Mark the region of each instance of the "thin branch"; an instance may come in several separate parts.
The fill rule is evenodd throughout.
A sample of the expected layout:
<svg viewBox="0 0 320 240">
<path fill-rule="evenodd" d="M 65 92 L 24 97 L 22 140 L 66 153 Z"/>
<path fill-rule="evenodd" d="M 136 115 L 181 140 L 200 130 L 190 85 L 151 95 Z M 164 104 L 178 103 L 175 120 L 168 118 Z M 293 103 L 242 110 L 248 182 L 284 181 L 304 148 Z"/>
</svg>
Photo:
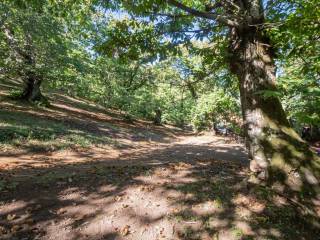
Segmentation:
<svg viewBox="0 0 320 240">
<path fill-rule="evenodd" d="M 185 18 L 192 17 L 192 15 L 190 14 L 176 14 L 178 15 L 172 14 L 162 13 L 150 12 L 152 13 L 145 12 L 145 14 L 148 14 L 161 17 L 166 17 L 175 19 L 180 18 Z"/>
<path fill-rule="evenodd" d="M 14 36 L 14 35 L 11 29 L 5 24 L 3 24 L 0 29 L 2 30 L 9 46 L 13 51 L 17 59 L 21 58 L 25 60 L 25 59 L 29 58 L 28 57 L 27 53 L 26 53 L 20 48 L 18 43 Z"/>
<path fill-rule="evenodd" d="M 241 11 L 240 5 L 239 7 L 237 4 L 236 4 L 231 0 L 225 0 L 226 3 L 230 5 L 230 6 L 234 8 L 239 12 Z"/>
<path fill-rule="evenodd" d="M 208 32 L 212 30 L 212 28 L 205 28 L 207 29 L 202 29 L 186 30 L 181 30 L 171 31 L 159 32 L 159 34 L 167 34 L 182 33 L 195 33 Z"/>
<path fill-rule="evenodd" d="M 272 28 L 279 27 L 285 24 L 285 21 L 281 22 L 266 23 L 268 22 L 256 24 L 250 24 L 247 26 L 252 26 L 264 28 Z"/>
</svg>

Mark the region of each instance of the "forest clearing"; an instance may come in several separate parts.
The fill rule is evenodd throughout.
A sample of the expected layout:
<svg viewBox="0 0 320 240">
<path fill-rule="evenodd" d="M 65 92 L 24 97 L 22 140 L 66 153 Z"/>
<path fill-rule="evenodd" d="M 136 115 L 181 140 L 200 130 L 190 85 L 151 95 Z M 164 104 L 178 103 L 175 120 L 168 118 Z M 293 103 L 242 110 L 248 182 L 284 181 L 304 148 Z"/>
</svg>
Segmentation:
<svg viewBox="0 0 320 240">
<path fill-rule="evenodd" d="M 244 181 L 249 174 L 248 166 L 249 162 L 243 146 L 226 137 L 218 137 L 210 133 L 195 135 L 190 132 L 164 127 L 156 127 L 150 122 L 125 123 L 119 115 L 111 114 L 87 102 L 63 96 L 53 95 L 55 99 L 51 104 L 50 111 L 26 105 L 19 105 L 11 101 L 1 102 L 1 120 L 38 131 L 40 121 L 45 121 L 44 133 L 51 128 L 59 132 L 62 126 L 67 131 L 79 130 L 86 140 L 94 137 L 98 139 L 101 131 L 114 135 L 112 143 L 102 138 L 99 146 L 83 145 L 74 142 L 73 148 L 63 149 L 60 140 L 45 143 L 39 139 L 23 140 L 0 154 L 1 172 L 0 222 L 2 239 L 210 239 L 214 236 L 219 239 L 317 239 L 319 233 L 312 228 L 296 215 L 294 208 L 286 199 L 273 193 L 266 188 L 255 186 L 250 190 Z"/>
<path fill-rule="evenodd" d="M 2 0 L 0 4 L 0 240 L 105 240 L 214 240 L 277 239 L 318 240 L 320 235 L 320 26 L 320 6 L 317 0 L 270 1 L 266 0 L 147 0 L 74 0 Z"/>
</svg>

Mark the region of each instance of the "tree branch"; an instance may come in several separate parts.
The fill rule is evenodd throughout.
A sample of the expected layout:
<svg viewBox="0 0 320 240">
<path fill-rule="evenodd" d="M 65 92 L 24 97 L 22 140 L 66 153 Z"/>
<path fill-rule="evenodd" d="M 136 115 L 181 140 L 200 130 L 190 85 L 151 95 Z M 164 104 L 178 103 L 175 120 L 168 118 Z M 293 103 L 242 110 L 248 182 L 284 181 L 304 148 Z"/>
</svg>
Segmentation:
<svg viewBox="0 0 320 240">
<path fill-rule="evenodd" d="M 157 16 L 162 17 L 172 18 L 174 19 L 181 18 L 185 18 L 192 17 L 192 15 L 190 14 L 179 14 L 175 15 L 173 14 L 159 13 L 153 12 L 148 14 L 153 15 L 159 17 Z M 149 13 L 147 12 L 145 13 L 147 14 Z"/>
<path fill-rule="evenodd" d="M 11 29 L 5 24 L 3 24 L 0 29 L 2 30 L 9 46 L 13 51 L 15 55 L 16 59 L 22 58 L 24 61 L 28 57 L 26 53 L 20 48 L 18 43 L 14 36 L 14 35 Z"/>
<path fill-rule="evenodd" d="M 167 2 L 171 5 L 176 7 L 187 12 L 192 15 L 195 16 L 211 20 L 215 20 L 220 23 L 228 26 L 237 27 L 239 26 L 239 23 L 236 21 L 232 20 L 227 17 L 226 16 L 213 13 L 200 11 L 189 7 L 183 4 L 178 1 L 174 0 L 167 0 Z"/>
<path fill-rule="evenodd" d="M 159 32 L 159 34 L 166 34 L 170 33 L 168 34 L 181 33 L 198 33 L 205 32 L 203 33 L 209 32 L 213 29 L 211 28 L 204 28 L 206 29 L 201 29 L 187 30 L 183 30 L 169 31 Z"/>
</svg>

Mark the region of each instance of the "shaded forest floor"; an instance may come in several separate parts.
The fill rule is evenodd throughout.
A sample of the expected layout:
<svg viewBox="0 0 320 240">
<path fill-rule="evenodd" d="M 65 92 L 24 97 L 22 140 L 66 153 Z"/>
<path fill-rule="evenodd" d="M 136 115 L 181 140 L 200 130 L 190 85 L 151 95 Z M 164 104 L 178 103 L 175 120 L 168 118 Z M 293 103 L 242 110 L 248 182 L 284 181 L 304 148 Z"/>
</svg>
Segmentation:
<svg viewBox="0 0 320 240">
<path fill-rule="evenodd" d="M 102 108 L 86 101 L 55 93 L 49 95 L 52 105 L 48 108 L 38 107 L 12 101 L 6 99 L 6 84 L 1 84 L 0 114 L 0 239 L 57 239 L 61 240 L 96 239 L 132 239 L 136 240 L 187 239 L 319 239 L 320 231 L 311 228 L 309 224 L 295 214 L 294 208 L 287 201 L 263 187 L 257 186 L 248 187 L 245 180 L 249 174 L 247 157 L 242 145 L 234 143 L 229 138 L 217 137 L 210 134 L 198 135 L 169 126 L 154 126 L 149 122 L 138 120 L 132 123 L 127 123 L 119 112 Z"/>
</svg>

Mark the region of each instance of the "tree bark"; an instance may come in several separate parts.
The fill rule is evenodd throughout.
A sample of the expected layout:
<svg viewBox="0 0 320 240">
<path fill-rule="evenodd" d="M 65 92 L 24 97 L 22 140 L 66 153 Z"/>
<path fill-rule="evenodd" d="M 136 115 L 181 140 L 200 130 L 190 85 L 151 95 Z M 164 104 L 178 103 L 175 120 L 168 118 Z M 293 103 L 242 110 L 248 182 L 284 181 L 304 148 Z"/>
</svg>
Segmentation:
<svg viewBox="0 0 320 240">
<path fill-rule="evenodd" d="M 196 91 L 194 87 L 191 82 L 187 81 L 186 84 L 187 87 L 190 92 L 191 95 L 194 100 L 198 99 L 198 96 Z"/>
<path fill-rule="evenodd" d="M 263 97 L 263 91 L 276 91 L 276 79 L 272 45 L 263 30 L 265 22 L 262 0 L 242 0 L 218 1 L 224 9 L 224 15 L 219 15 L 211 9 L 205 12 L 191 8 L 176 0 L 168 0 L 168 3 L 187 12 L 191 15 L 206 19 L 211 19 L 229 28 L 230 32 L 229 59 L 230 70 L 238 77 L 239 83 L 246 144 L 251 160 L 251 168 L 257 177 L 281 191 L 291 194 L 298 202 L 320 209 L 320 159 L 311 151 L 309 147 L 290 126 L 279 99 L 275 96 Z M 312 214 L 318 224 L 317 212 L 316 208 L 312 208 Z"/>
<path fill-rule="evenodd" d="M 40 86 L 42 81 L 36 77 L 30 74 L 30 75 L 27 76 L 25 80 L 25 87 L 23 92 L 21 96 L 21 99 L 33 102 L 36 101 L 40 101 L 44 100 L 44 97 L 41 92 Z"/>
<path fill-rule="evenodd" d="M 161 125 L 162 119 L 162 112 L 160 108 L 157 108 L 155 111 L 154 124 L 157 125 Z"/>
<path fill-rule="evenodd" d="M 246 144 L 251 161 L 250 168 L 258 179 L 278 188 L 282 192 L 290 193 L 301 200 L 308 199 L 309 203 L 320 200 L 320 190 L 319 186 L 320 172 L 320 162 L 318 157 L 311 151 L 309 147 L 291 127 L 287 119 L 279 99 L 275 96 L 271 96 L 265 97 L 262 93 L 265 91 L 276 91 L 276 76 L 275 71 L 274 56 L 271 42 L 261 29 L 255 25 L 263 24 L 265 20 L 261 17 L 251 24 L 244 25 L 240 28 L 230 27 L 229 62 L 231 71 L 238 77 L 240 92 Z M 256 11 L 253 12 L 260 16 Z"/>
</svg>

